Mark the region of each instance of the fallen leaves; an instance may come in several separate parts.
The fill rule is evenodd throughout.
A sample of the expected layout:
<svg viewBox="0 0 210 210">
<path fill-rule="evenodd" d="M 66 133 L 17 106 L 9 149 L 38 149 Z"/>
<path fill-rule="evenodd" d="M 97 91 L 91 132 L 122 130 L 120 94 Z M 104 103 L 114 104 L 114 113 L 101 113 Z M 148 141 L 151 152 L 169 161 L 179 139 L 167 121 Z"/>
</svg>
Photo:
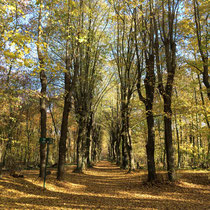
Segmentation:
<svg viewBox="0 0 210 210">
<path fill-rule="evenodd" d="M 153 185 L 147 185 L 143 184 L 147 176 L 144 170 L 139 171 L 128 174 L 127 171 L 123 170 L 111 163 L 104 161 L 99 163 L 93 168 L 89 169 L 83 174 L 78 174 L 72 173 L 74 167 L 72 166 L 67 169 L 65 182 L 60 182 L 56 180 L 56 171 L 52 171 L 52 175 L 47 177 L 46 187 L 43 191 L 43 182 L 38 178 L 38 170 L 24 171 L 24 178 L 15 178 L 4 175 L 0 182 L 0 208 L 5 209 L 76 209 L 162 209 L 208 209 L 210 206 L 209 198 L 210 192 L 208 173 L 205 171 L 200 172 L 178 171 L 179 180 L 171 185 L 164 181 Z M 165 179 L 166 173 L 162 172 L 157 175 Z"/>
</svg>

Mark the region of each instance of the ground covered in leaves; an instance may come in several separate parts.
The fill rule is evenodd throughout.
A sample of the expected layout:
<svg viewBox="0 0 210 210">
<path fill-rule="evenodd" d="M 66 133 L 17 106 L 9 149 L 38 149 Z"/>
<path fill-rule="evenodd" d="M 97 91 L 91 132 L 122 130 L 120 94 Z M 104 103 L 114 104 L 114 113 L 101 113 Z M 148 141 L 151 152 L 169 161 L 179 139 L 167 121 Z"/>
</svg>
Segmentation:
<svg viewBox="0 0 210 210">
<path fill-rule="evenodd" d="M 158 173 L 159 182 L 153 185 L 145 184 L 146 176 L 146 170 L 141 170 L 131 173 L 121 169 L 113 164 L 106 161 L 102 161 L 92 168 L 87 170 L 84 174 L 73 173 L 74 166 L 67 167 L 66 178 L 65 182 L 60 182 L 56 181 L 56 169 L 52 170 L 52 174 L 47 177 L 46 185 L 46 189 L 43 191 L 43 182 L 38 179 L 38 170 L 23 171 L 24 178 L 15 178 L 5 174 L 0 180 L 0 209 L 171 209 L 196 209 L 201 210 L 206 209 L 210 209 L 210 174 L 206 171 L 178 171 L 177 174 L 178 181 L 172 184 L 166 182 L 166 175 L 163 171 Z"/>
</svg>

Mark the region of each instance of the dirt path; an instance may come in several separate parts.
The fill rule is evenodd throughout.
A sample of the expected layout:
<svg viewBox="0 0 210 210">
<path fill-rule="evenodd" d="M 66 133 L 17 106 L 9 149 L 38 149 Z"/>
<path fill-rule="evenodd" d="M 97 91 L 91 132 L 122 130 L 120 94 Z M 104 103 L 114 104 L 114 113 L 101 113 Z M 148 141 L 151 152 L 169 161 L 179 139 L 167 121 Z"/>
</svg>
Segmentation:
<svg viewBox="0 0 210 210">
<path fill-rule="evenodd" d="M 201 210 L 206 209 L 210 209 L 210 188 L 207 184 L 209 183 L 208 174 L 203 172 L 191 174 L 184 172 L 179 174 L 180 181 L 174 184 L 160 184 L 153 186 L 146 185 L 142 182 L 146 177 L 146 171 L 141 171 L 130 174 L 116 166 L 106 161 L 102 161 L 93 168 L 88 170 L 83 174 L 72 173 L 73 167 L 68 168 L 67 174 L 65 182 L 56 182 L 56 171 L 53 171 L 53 174 L 47 177 L 46 190 L 43 190 L 41 181 L 37 180 L 38 171 L 24 171 L 25 179 L 4 176 L 0 181 L 0 209 L 196 209 Z M 164 175 L 159 176 L 164 177 Z"/>
</svg>

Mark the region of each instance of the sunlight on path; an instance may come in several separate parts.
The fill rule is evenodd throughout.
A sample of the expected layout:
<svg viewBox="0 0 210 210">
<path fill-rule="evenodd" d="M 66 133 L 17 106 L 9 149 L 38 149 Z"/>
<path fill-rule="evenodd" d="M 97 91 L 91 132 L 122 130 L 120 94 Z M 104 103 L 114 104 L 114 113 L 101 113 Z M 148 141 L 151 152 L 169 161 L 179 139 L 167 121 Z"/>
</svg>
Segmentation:
<svg viewBox="0 0 210 210">
<path fill-rule="evenodd" d="M 66 181 L 62 182 L 56 181 L 56 170 L 52 171 L 52 175 L 47 177 L 46 190 L 42 190 L 42 182 L 37 179 L 38 171 L 24 171 L 25 175 L 25 179 L 18 179 L 8 176 L 3 177 L 0 181 L 0 209 L 171 209 L 209 209 L 210 205 L 209 199 L 210 191 L 209 186 L 199 185 L 195 183 L 187 182 L 187 178 L 192 178 L 192 174 L 186 173 L 184 181 L 181 181 L 174 184 L 169 184 L 161 183 L 158 185 L 153 186 L 143 184 L 142 180 L 146 180 L 146 171 L 142 170 L 129 174 L 115 165 L 107 161 L 101 161 L 92 168 L 87 170 L 84 174 L 72 173 L 75 166 L 69 166 L 66 175 Z M 209 174 L 200 173 L 200 179 Z"/>
</svg>

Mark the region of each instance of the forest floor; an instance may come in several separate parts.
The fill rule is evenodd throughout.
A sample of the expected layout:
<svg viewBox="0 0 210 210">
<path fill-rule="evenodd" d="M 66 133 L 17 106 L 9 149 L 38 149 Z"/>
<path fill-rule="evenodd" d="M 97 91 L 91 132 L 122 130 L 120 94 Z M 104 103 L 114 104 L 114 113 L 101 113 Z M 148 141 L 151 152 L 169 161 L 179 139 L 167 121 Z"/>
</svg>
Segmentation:
<svg viewBox="0 0 210 210">
<path fill-rule="evenodd" d="M 56 169 L 53 169 L 51 175 L 47 176 L 46 189 L 43 189 L 43 182 L 38 179 L 38 170 L 23 170 L 24 178 L 15 178 L 8 175 L 10 174 L 4 174 L 0 180 L 0 209 L 87 209 L 170 209 L 198 209 L 196 210 L 210 209 L 210 173 L 206 171 L 191 171 L 181 170 L 177 172 L 178 181 L 172 184 L 165 181 L 167 176 L 165 172 L 158 172 L 158 178 L 160 182 L 153 185 L 145 184 L 147 174 L 145 170 L 140 170 L 130 173 L 107 161 L 102 161 L 92 168 L 87 170 L 84 174 L 73 173 L 74 166 L 67 166 L 66 177 L 65 182 L 60 182 L 56 181 Z"/>
</svg>

